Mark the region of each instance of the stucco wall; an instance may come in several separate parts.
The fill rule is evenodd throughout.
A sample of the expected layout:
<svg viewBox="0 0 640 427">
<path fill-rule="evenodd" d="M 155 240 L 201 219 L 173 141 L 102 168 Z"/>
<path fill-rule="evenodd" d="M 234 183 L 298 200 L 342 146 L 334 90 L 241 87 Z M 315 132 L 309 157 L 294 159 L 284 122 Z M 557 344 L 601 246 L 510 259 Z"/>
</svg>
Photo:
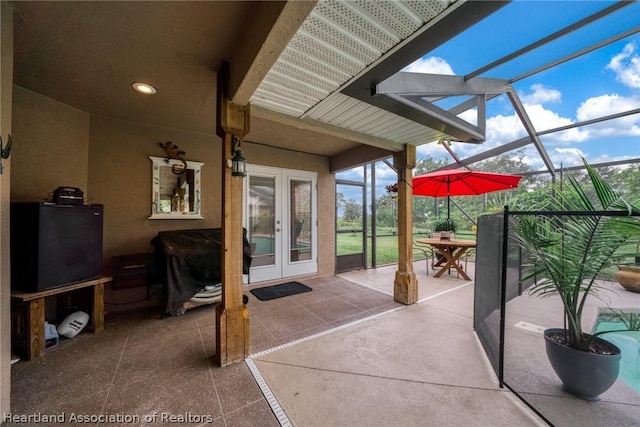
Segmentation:
<svg viewBox="0 0 640 427">
<path fill-rule="evenodd" d="M 3 172 L 0 176 L 0 416 L 10 412 L 10 392 L 11 370 L 10 360 L 11 354 L 10 281 L 10 222 L 9 209 L 11 182 L 11 165 L 12 157 L 1 160 Z M 10 133 L 13 137 L 12 128 L 13 34 L 13 15 L 11 7 L 6 1 L 0 1 L 0 125 L 3 147 L 5 147 Z"/>
<path fill-rule="evenodd" d="M 217 227 L 221 226 L 221 142 L 217 136 L 203 134 L 92 115 L 85 113 L 23 88 L 15 87 L 14 106 L 14 136 L 17 141 L 24 141 L 25 146 L 16 151 L 11 196 L 13 201 L 41 201 L 57 187 L 63 185 L 79 187 L 83 190 L 88 203 L 104 204 L 104 255 L 106 268 L 114 255 L 153 251 L 149 241 L 161 230 Z M 202 170 L 202 220 L 148 220 L 151 210 L 151 161 L 148 156 L 164 157 L 165 153 L 157 143 L 171 141 L 184 150 L 186 159 L 204 163 Z M 301 153 L 245 142 L 243 146 L 248 163 L 318 172 L 318 205 L 319 275 L 334 274 L 335 243 L 333 230 L 335 221 L 334 197 L 335 183 L 334 176 L 329 173 L 329 161 L 326 157 Z"/>
<path fill-rule="evenodd" d="M 220 227 L 221 215 L 220 139 L 214 136 L 96 116 L 91 117 L 89 161 L 89 187 L 96 203 L 103 204 L 105 212 L 104 227 L 104 258 L 139 252 L 152 252 L 150 241 L 160 230 Z M 152 163 L 148 156 L 166 157 L 166 152 L 157 144 L 171 141 L 187 153 L 183 156 L 188 160 L 204 163 L 201 173 L 202 211 L 203 220 L 150 220 L 152 195 Z"/>
<path fill-rule="evenodd" d="M 13 128 L 14 141 L 12 177 L 14 184 L 11 189 L 11 200 L 23 202 L 40 202 L 51 197 L 54 190 L 61 185 L 81 188 L 85 192 L 85 196 L 89 196 L 87 183 L 88 173 L 89 133 L 90 115 L 79 110 L 21 87 L 14 85 L 13 106 L 14 115 Z"/>
</svg>

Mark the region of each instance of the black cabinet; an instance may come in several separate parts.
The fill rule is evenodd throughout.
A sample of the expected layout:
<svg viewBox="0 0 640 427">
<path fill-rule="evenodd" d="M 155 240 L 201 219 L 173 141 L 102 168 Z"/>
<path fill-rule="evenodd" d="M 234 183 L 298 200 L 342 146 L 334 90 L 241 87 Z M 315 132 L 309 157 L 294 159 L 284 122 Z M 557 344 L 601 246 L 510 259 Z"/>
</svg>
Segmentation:
<svg viewBox="0 0 640 427">
<path fill-rule="evenodd" d="M 111 263 L 112 289 L 116 290 L 140 287 L 147 287 L 156 281 L 155 277 L 154 253 L 138 253 L 112 257 Z"/>
<path fill-rule="evenodd" d="M 103 263 L 103 205 L 59 205 L 48 203 L 11 203 L 11 271 L 12 289 L 28 292 L 34 292 L 102 277 Z"/>
</svg>

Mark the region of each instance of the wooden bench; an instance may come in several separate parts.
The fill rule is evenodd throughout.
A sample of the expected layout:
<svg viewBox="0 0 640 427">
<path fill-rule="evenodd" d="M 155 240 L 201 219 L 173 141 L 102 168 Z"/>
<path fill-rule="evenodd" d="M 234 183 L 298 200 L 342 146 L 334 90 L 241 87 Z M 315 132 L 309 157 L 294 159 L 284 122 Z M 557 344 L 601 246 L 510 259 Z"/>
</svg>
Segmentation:
<svg viewBox="0 0 640 427">
<path fill-rule="evenodd" d="M 86 307 L 91 318 L 89 327 L 94 334 L 104 328 L 104 284 L 111 281 L 112 277 L 101 277 L 101 278 L 31 293 L 18 291 L 11 292 L 12 340 L 12 352 L 26 360 L 44 355 L 45 349 L 45 298 L 50 296 L 69 293 L 70 298 L 76 298 L 74 305 Z"/>
</svg>

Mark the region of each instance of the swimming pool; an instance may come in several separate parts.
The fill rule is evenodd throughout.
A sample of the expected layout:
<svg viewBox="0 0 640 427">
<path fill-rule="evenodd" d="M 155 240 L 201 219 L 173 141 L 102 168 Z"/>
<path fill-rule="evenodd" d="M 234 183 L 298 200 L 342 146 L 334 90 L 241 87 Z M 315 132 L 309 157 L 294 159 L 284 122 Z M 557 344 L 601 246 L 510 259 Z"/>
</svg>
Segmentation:
<svg viewBox="0 0 640 427">
<path fill-rule="evenodd" d="M 640 331 L 624 331 L 625 325 L 619 321 L 611 321 L 610 317 L 605 313 L 601 313 L 598 317 L 595 329 L 596 332 L 607 330 L 617 331 L 600 335 L 603 338 L 619 347 L 622 355 L 620 365 L 619 379 L 620 379 L 637 392 L 640 393 Z"/>
</svg>

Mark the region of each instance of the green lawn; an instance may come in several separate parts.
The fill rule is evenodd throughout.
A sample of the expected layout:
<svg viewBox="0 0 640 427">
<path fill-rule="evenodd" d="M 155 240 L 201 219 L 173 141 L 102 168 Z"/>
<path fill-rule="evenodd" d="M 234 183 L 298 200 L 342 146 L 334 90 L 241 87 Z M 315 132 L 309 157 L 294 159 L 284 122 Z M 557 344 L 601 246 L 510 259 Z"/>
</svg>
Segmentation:
<svg viewBox="0 0 640 427">
<path fill-rule="evenodd" d="M 398 249 L 397 244 L 398 240 L 396 235 L 378 236 L 376 240 L 377 242 L 377 265 L 396 263 L 398 259 Z M 343 255 L 355 253 L 360 253 L 362 250 L 362 233 L 337 233 L 337 255 Z M 472 231 L 467 230 L 456 232 L 456 238 L 464 239 L 475 240 L 476 236 Z M 368 267 L 372 265 L 371 252 L 371 237 L 368 240 L 368 248 L 367 258 Z M 414 259 L 418 260 L 425 259 L 424 255 L 419 251 L 414 251 Z M 414 234 L 413 239 L 429 237 L 424 234 Z"/>
<path fill-rule="evenodd" d="M 398 259 L 397 238 L 396 234 L 386 236 L 377 236 L 377 265 L 382 265 L 396 263 Z M 362 252 L 362 233 L 337 233 L 337 255 L 343 255 Z M 470 230 L 464 230 L 456 232 L 456 238 L 472 240 L 476 240 L 476 235 Z M 618 270 L 617 266 L 611 266 L 602 272 L 602 279 L 609 280 L 613 280 L 613 274 Z M 371 267 L 372 263 L 371 238 L 369 237 L 368 242 L 367 265 Z M 414 260 L 421 260 L 425 259 L 425 255 L 418 250 L 413 251 Z M 414 239 L 429 237 L 425 234 L 414 234 Z M 625 253 L 635 253 L 634 248 L 625 248 Z M 626 264 L 634 264 L 635 258 L 629 257 Z"/>
</svg>

